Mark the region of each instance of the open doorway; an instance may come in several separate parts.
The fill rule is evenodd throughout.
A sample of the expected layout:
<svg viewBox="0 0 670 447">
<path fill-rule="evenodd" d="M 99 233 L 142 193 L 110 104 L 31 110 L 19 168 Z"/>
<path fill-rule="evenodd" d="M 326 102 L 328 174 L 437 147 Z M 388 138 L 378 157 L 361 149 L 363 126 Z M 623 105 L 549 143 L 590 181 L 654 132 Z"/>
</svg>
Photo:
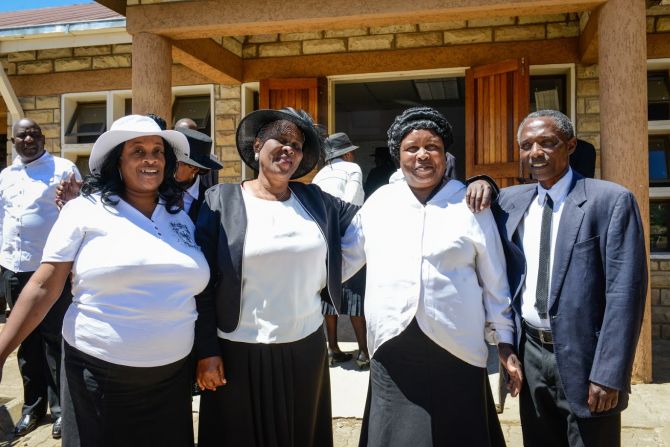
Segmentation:
<svg viewBox="0 0 670 447">
<path fill-rule="evenodd" d="M 356 161 L 362 168 L 364 180 L 375 165 L 375 148 L 387 146 L 386 132 L 396 116 L 409 107 L 423 105 L 432 107 L 442 112 L 453 126 L 454 143 L 449 150 L 457 159 L 456 173 L 459 178 L 464 178 L 465 172 L 465 80 L 463 76 L 450 77 L 414 78 L 394 80 L 339 81 L 333 84 L 334 112 L 334 125 L 333 132 L 345 132 L 354 144 L 360 147 L 356 152 Z"/>
</svg>

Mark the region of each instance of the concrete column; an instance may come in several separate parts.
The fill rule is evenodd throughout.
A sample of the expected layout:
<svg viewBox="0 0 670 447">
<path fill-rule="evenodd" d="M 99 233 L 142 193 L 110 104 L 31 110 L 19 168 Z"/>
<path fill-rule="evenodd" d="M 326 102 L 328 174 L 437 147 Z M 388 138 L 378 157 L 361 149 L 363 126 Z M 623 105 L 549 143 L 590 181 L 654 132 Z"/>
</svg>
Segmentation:
<svg viewBox="0 0 670 447">
<path fill-rule="evenodd" d="M 165 119 L 169 127 L 171 124 L 171 105 L 172 99 L 171 95 L 172 73 L 172 47 L 169 39 L 155 34 L 141 32 L 133 35 L 132 50 L 132 108 L 133 114 L 141 114 L 154 113 Z"/>
<path fill-rule="evenodd" d="M 649 254 L 649 181 L 648 164 L 647 103 L 646 20 L 645 2 L 637 0 L 610 0 L 602 6 L 599 16 L 598 31 L 600 90 L 601 166 L 602 178 L 623 185 L 634 193 L 639 205 L 646 236 L 646 249 Z M 638 382 L 648 382 L 652 381 L 651 326 L 650 298 L 648 289 L 643 327 L 638 345 L 632 379 Z"/>
</svg>

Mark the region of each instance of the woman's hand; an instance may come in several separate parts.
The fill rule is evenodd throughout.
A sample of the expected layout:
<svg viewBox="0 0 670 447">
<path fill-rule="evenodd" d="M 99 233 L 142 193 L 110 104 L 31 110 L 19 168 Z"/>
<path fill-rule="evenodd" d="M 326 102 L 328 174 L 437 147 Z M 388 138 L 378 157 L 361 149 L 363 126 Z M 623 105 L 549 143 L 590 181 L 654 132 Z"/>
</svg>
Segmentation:
<svg viewBox="0 0 670 447">
<path fill-rule="evenodd" d="M 509 376 L 509 380 L 507 383 L 507 387 L 512 397 L 516 397 L 519 393 L 521 389 L 523 381 L 523 376 L 522 365 L 517 356 L 512 345 L 505 343 L 498 343 L 498 351 L 500 360 L 503 366 L 506 370 Z"/>
<path fill-rule="evenodd" d="M 470 210 L 474 213 L 478 213 L 491 207 L 491 201 L 493 194 L 493 189 L 487 181 L 479 179 L 473 182 L 468 185 L 466 193 L 466 201 Z"/>
<path fill-rule="evenodd" d="M 220 356 L 213 356 L 201 359 L 197 362 L 196 377 L 198 386 L 203 390 L 215 391 L 217 387 L 225 385 L 227 382 L 224 376 L 224 370 L 223 361 Z"/>
</svg>

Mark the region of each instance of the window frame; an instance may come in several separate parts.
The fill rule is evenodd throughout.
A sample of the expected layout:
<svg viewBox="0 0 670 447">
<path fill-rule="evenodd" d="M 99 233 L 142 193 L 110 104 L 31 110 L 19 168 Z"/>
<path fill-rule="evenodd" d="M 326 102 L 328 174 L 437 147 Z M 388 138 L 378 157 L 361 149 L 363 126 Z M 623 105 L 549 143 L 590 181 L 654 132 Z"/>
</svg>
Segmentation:
<svg viewBox="0 0 670 447">
<path fill-rule="evenodd" d="M 106 102 L 106 129 L 110 129 L 113 122 L 119 118 L 125 115 L 125 100 L 132 97 L 132 90 L 126 89 L 124 90 L 113 90 L 77 93 L 67 93 L 61 95 L 61 124 L 60 129 L 61 153 L 63 157 L 75 163 L 78 157 L 89 157 L 94 143 L 76 143 L 71 140 L 77 136 L 68 135 L 68 128 L 76 111 L 77 104 L 87 102 Z M 212 135 L 215 135 L 215 93 L 213 84 L 181 86 L 172 87 L 172 96 L 171 100 L 173 105 L 176 97 L 183 96 L 189 96 L 210 95 L 210 127 Z"/>
<path fill-rule="evenodd" d="M 655 120 L 653 121 L 648 121 L 648 136 L 655 135 L 666 135 L 670 136 L 670 120 Z M 670 186 L 651 186 L 651 179 L 648 177 L 650 207 L 651 201 L 666 200 L 670 201 Z M 647 73 L 662 71 L 667 71 L 670 77 L 670 58 L 664 58 L 660 59 L 647 60 Z M 652 260 L 657 259 L 670 259 L 670 251 L 656 251 L 652 252 L 650 247 L 650 257 Z M 651 233 L 648 236 L 651 245 Z M 650 150 L 647 146 L 647 152 Z"/>
</svg>

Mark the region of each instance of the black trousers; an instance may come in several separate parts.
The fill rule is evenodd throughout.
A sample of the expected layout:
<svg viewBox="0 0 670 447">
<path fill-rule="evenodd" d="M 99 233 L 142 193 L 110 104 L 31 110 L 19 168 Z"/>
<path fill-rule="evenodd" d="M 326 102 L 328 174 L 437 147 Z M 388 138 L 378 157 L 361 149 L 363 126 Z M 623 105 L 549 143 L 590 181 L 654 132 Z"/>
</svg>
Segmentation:
<svg viewBox="0 0 670 447">
<path fill-rule="evenodd" d="M 48 403 L 53 421 L 61 415 L 60 395 L 59 391 L 62 335 L 62 326 L 64 315 L 72 299 L 70 281 L 67 281 L 59 298 L 36 329 L 20 344 L 17 355 L 19 369 L 22 377 L 24 392 L 24 403 L 22 411 L 23 415 L 31 414 L 39 418 L 43 417 L 46 413 Z M 6 290 L 12 293 L 6 297 L 9 305 L 13 308 L 21 292 L 27 283 L 33 272 L 13 272 L 2 268 L 3 286 L 7 285 Z"/>
<path fill-rule="evenodd" d="M 520 416 L 525 447 L 615 447 L 621 445 L 621 415 L 617 414 L 590 418 L 579 418 L 571 412 L 561 381 L 552 345 L 543 344 L 538 340 L 524 333 L 520 345 L 520 354 L 524 370 L 524 382 L 520 397 Z"/>
</svg>

